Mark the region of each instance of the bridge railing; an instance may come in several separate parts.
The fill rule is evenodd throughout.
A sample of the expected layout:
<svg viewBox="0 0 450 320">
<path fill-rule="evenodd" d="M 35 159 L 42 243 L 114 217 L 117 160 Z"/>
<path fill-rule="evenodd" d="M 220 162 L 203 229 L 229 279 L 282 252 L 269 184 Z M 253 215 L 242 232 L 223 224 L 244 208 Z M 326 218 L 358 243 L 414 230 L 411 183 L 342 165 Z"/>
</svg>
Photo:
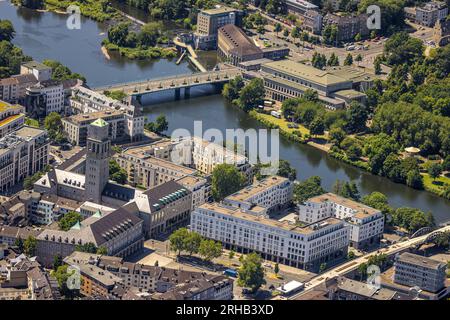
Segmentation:
<svg viewBox="0 0 450 320">
<path fill-rule="evenodd" d="M 223 74 L 232 76 L 240 72 L 236 69 L 231 69 L 214 71 L 202 72 L 190 74 L 185 74 L 173 76 L 163 77 L 154 79 L 150 79 L 134 81 L 124 82 L 101 87 L 93 88 L 94 91 L 104 91 L 110 89 L 123 87 L 140 86 L 148 85 L 156 83 L 169 81 L 172 80 L 182 81 L 195 80 L 202 77 L 208 76 L 212 78 L 218 75 L 222 75 Z"/>
</svg>

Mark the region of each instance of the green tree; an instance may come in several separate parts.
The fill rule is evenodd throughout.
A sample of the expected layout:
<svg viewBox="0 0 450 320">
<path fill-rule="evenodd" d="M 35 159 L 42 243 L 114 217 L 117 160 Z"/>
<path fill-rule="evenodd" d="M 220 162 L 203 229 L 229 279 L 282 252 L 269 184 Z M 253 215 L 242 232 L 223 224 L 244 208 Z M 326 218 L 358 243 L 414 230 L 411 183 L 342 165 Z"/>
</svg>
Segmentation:
<svg viewBox="0 0 450 320">
<path fill-rule="evenodd" d="M 190 256 L 191 255 L 199 252 L 200 245 L 203 239 L 201 235 L 195 232 L 190 232 L 184 240 L 184 250 L 188 252 Z"/>
<path fill-rule="evenodd" d="M 240 96 L 238 99 L 238 104 L 244 111 L 248 111 L 254 108 L 263 103 L 265 92 L 263 79 L 259 78 L 254 78 L 246 85 L 242 88 L 240 92 Z"/>
<path fill-rule="evenodd" d="M 138 36 L 139 43 L 143 46 L 154 46 L 156 45 L 158 40 L 161 35 L 161 31 L 163 28 L 162 24 L 159 20 L 158 22 L 152 22 L 148 23 L 143 26 L 142 25 L 141 31 Z"/>
<path fill-rule="evenodd" d="M 366 127 L 366 123 L 368 118 L 368 112 L 367 107 L 360 103 L 356 101 L 352 101 L 346 113 L 347 121 L 346 130 L 351 133 L 355 133 L 365 131 Z"/>
<path fill-rule="evenodd" d="M 425 213 L 419 209 L 403 207 L 395 210 L 392 215 L 392 223 L 397 226 L 401 227 L 405 229 L 409 232 L 412 233 L 416 231 L 421 228 L 426 227 L 433 226 L 434 224 L 433 216 L 429 213 Z"/>
<path fill-rule="evenodd" d="M 374 61 L 374 70 L 376 75 L 377 75 L 381 74 L 382 70 L 381 65 L 381 59 L 378 57 L 376 57 Z"/>
<path fill-rule="evenodd" d="M 423 178 L 419 170 L 411 170 L 409 171 L 408 171 L 406 179 L 406 185 L 413 188 L 418 189 L 423 189 Z"/>
<path fill-rule="evenodd" d="M 349 52 L 344 61 L 344 66 L 351 66 L 353 63 L 353 57 Z"/>
<path fill-rule="evenodd" d="M 222 245 L 220 242 L 216 242 L 213 240 L 209 240 L 205 239 L 201 241 L 199 248 L 199 254 L 203 257 L 205 261 L 210 262 L 215 258 L 217 258 L 221 256 L 222 252 Z"/>
<path fill-rule="evenodd" d="M 0 18 L 0 41 L 11 41 L 14 37 L 15 31 L 11 21 L 7 20 L 1 20 Z"/>
<path fill-rule="evenodd" d="M 356 42 L 357 42 L 361 41 L 362 37 L 360 33 L 359 33 L 357 34 L 356 34 L 355 38 L 354 38 Z"/>
<path fill-rule="evenodd" d="M 383 193 L 375 191 L 370 194 L 366 195 L 362 198 L 362 203 L 373 208 L 380 210 L 383 214 L 388 215 L 392 212 L 393 209 L 389 206 L 388 200 L 386 196 Z"/>
<path fill-rule="evenodd" d="M 114 181 L 120 184 L 125 184 L 127 180 L 127 172 L 122 168 L 119 165 L 114 159 L 110 159 L 109 164 L 109 178 Z"/>
<path fill-rule="evenodd" d="M 189 231 L 185 228 L 180 228 L 172 233 L 169 238 L 170 248 L 173 251 L 177 252 L 177 256 L 181 256 L 181 252 L 185 250 L 185 240 L 189 235 Z"/>
<path fill-rule="evenodd" d="M 317 136 L 318 135 L 323 135 L 325 127 L 323 119 L 320 117 L 316 117 L 311 123 L 309 127 L 311 135 Z"/>
<path fill-rule="evenodd" d="M 417 61 L 421 61 L 423 58 L 424 48 L 422 40 L 416 38 L 412 38 L 407 32 L 402 31 L 397 33 L 393 35 L 385 42 L 384 51 L 384 55 L 388 64 L 393 65 L 400 65 L 405 63 L 408 65 L 412 65 Z"/>
<path fill-rule="evenodd" d="M 52 112 L 44 118 L 44 126 L 45 128 L 48 132 L 50 139 L 55 139 L 57 134 L 61 132 L 63 127 L 62 124 L 62 119 L 61 115 L 55 112 Z"/>
<path fill-rule="evenodd" d="M 321 185 L 321 178 L 318 176 L 312 176 L 304 181 L 294 184 L 294 192 L 293 190 L 294 198 L 295 203 L 302 203 L 308 199 L 312 197 L 320 195 L 325 193 L 325 191 Z"/>
<path fill-rule="evenodd" d="M 442 172 L 442 168 L 440 164 L 436 163 L 432 163 L 428 168 L 428 173 L 430 177 L 434 180 L 440 176 Z"/>
<path fill-rule="evenodd" d="M 242 287 L 250 288 L 255 293 L 262 285 L 266 283 L 264 276 L 264 269 L 262 266 L 262 260 L 260 256 L 256 253 L 250 253 L 243 258 L 241 263 L 242 263 L 238 273 L 238 285 Z"/>
<path fill-rule="evenodd" d="M 277 264 L 276 262 L 274 268 L 274 272 L 277 276 L 279 272 L 280 271 L 279 266 L 278 262 Z"/>
<path fill-rule="evenodd" d="M 359 201 L 360 197 L 360 194 L 355 182 L 351 181 L 352 182 L 345 182 L 338 180 L 337 179 L 333 187 L 333 191 L 334 193 L 343 197 L 351 199 L 357 201 Z"/>
<path fill-rule="evenodd" d="M 66 231 L 70 230 L 75 224 L 81 222 L 83 218 L 82 217 L 78 212 L 72 211 L 67 213 L 59 220 L 58 225 L 61 230 Z"/>
<path fill-rule="evenodd" d="M 103 255 L 107 255 L 108 253 L 107 248 L 103 246 L 100 246 L 98 249 L 97 247 L 96 254 Z"/>
<path fill-rule="evenodd" d="M 231 194 L 236 192 L 241 189 L 245 182 L 245 177 L 238 170 L 234 165 L 230 164 L 219 164 L 213 169 L 212 174 L 212 195 L 215 201 L 220 201 Z"/>
<path fill-rule="evenodd" d="M 53 262 L 53 270 L 57 270 L 59 267 L 63 265 L 63 260 L 61 255 L 60 254 L 56 254 L 54 257 Z"/>
<path fill-rule="evenodd" d="M 15 241 L 14 245 L 18 248 L 19 253 L 23 253 L 24 249 L 24 243 L 21 237 L 19 236 Z"/>
<path fill-rule="evenodd" d="M 228 101 L 233 101 L 239 98 L 239 94 L 241 90 L 244 86 L 244 82 L 242 77 L 241 76 L 237 76 L 224 85 L 223 89 L 222 94 Z"/>
<path fill-rule="evenodd" d="M 280 176 L 287 178 L 292 181 L 296 179 L 296 169 L 292 167 L 288 161 L 286 160 L 280 159 L 279 162 L 278 173 L 276 173 Z"/>
<path fill-rule="evenodd" d="M 282 29 L 282 28 L 281 24 L 277 22 L 274 27 L 274 32 L 275 30 L 277 37 L 278 35 L 278 34 Z"/>
<path fill-rule="evenodd" d="M 69 299 L 73 298 L 78 294 L 78 290 L 72 290 L 68 288 L 68 283 L 71 276 L 75 274 L 75 270 L 68 271 L 68 265 L 65 264 L 60 266 L 50 274 L 57 280 L 59 289 L 62 295 Z"/>
<path fill-rule="evenodd" d="M 344 139 L 346 137 L 346 133 L 345 132 L 342 128 L 338 127 L 330 130 L 329 133 L 330 142 L 337 146 L 340 146 L 340 144 Z"/>
<path fill-rule="evenodd" d="M 37 244 L 37 240 L 35 237 L 31 236 L 29 236 L 24 242 L 24 253 L 28 256 L 30 257 L 35 255 Z"/>
<path fill-rule="evenodd" d="M 319 273 L 321 273 L 325 271 L 327 267 L 327 264 L 325 263 L 321 263 L 319 269 Z"/>
<path fill-rule="evenodd" d="M 235 251 L 234 250 L 230 250 L 229 253 L 228 257 L 230 258 L 228 259 L 233 259 L 235 255 Z"/>
<path fill-rule="evenodd" d="M 81 245 L 76 245 L 75 247 L 75 251 L 84 252 L 88 253 L 95 254 L 97 253 L 98 249 L 93 242 L 89 242 Z"/>
</svg>

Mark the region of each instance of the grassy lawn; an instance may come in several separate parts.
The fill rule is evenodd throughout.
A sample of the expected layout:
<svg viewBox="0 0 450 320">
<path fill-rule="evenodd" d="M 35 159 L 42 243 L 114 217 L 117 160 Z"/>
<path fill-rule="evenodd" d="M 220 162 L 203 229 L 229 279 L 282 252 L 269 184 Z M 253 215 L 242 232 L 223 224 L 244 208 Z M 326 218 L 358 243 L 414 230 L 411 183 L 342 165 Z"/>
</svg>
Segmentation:
<svg viewBox="0 0 450 320">
<path fill-rule="evenodd" d="M 288 128 L 288 123 L 290 123 L 283 118 L 279 119 L 269 114 L 258 113 L 257 116 L 263 120 L 274 124 L 278 126 L 279 126 L 280 130 L 286 131 L 287 132 L 291 134 L 296 130 L 301 132 L 303 136 L 307 134 L 309 134 L 309 130 L 305 127 L 299 124 L 297 125 L 300 126 L 296 129 L 297 128 Z M 316 137 L 320 138 L 324 138 L 326 137 L 322 135 Z"/>
<path fill-rule="evenodd" d="M 442 176 L 439 177 L 434 180 L 427 174 L 422 173 L 425 189 L 427 189 L 439 194 L 445 190 L 446 185 L 450 185 L 450 178 Z"/>
</svg>

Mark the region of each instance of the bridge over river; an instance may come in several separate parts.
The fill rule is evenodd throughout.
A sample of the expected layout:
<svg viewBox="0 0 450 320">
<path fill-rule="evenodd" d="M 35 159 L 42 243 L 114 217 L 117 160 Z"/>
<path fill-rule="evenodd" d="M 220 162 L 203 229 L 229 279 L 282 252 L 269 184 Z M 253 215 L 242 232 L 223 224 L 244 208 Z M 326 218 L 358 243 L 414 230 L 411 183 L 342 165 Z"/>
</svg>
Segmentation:
<svg viewBox="0 0 450 320">
<path fill-rule="evenodd" d="M 105 91 L 122 91 L 129 96 L 133 96 L 139 99 L 142 95 L 169 90 L 174 90 L 176 98 L 179 98 L 181 93 L 181 89 L 184 89 L 185 98 L 188 98 L 190 94 L 190 89 L 194 87 L 213 84 L 216 85 L 220 85 L 226 83 L 231 79 L 242 74 L 240 70 L 236 68 L 226 68 L 226 69 L 215 71 L 210 71 L 184 75 L 172 76 L 163 78 L 129 82 L 116 84 L 95 88 L 93 90 L 101 93 Z"/>
</svg>

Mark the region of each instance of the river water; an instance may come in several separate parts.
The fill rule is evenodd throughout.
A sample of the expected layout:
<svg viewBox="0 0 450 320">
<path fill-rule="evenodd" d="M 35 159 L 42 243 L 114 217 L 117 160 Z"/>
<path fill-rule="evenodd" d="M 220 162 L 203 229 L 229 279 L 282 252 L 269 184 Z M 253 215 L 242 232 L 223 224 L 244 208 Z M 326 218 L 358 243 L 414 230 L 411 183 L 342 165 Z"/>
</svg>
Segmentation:
<svg viewBox="0 0 450 320">
<path fill-rule="evenodd" d="M 76 72 L 84 75 L 88 80 L 88 84 L 93 87 L 116 83 L 190 73 L 195 71 L 186 61 L 176 66 L 175 61 L 159 60 L 148 62 L 132 61 L 113 55 L 110 60 L 106 59 L 100 49 L 100 42 L 105 36 L 106 26 L 88 19 L 82 19 L 81 30 L 70 30 L 66 28 L 66 16 L 48 12 L 44 13 L 13 7 L 7 2 L 0 2 L 0 19 L 8 19 L 12 21 L 16 30 L 15 44 L 21 47 L 25 53 L 37 60 L 50 59 L 58 60 Z M 431 211 L 439 224 L 450 220 L 450 201 L 424 191 L 415 190 L 381 177 L 372 175 L 364 171 L 333 159 L 323 152 L 306 145 L 294 144 L 281 137 L 280 144 L 280 158 L 287 160 L 297 169 L 298 179 L 304 179 L 313 175 L 321 176 L 324 188 L 330 190 L 336 179 L 356 181 L 363 195 L 375 191 L 380 191 L 388 196 L 390 204 L 396 207 L 401 206 L 417 207 L 425 211 Z M 143 102 L 151 102 L 152 106 L 145 109 L 150 121 L 160 114 L 165 114 L 169 122 L 169 134 L 175 129 L 180 128 L 193 129 L 193 121 L 202 120 L 203 130 L 214 128 L 221 130 L 239 128 L 245 129 L 252 128 L 258 129 L 262 127 L 259 123 L 240 110 L 230 105 L 220 96 L 207 89 L 197 89 L 192 92 L 190 100 L 171 101 L 155 104 L 155 98 L 144 98 Z M 205 55 L 211 66 L 211 52 Z M 129 10 L 130 15 L 136 10 Z"/>
</svg>

